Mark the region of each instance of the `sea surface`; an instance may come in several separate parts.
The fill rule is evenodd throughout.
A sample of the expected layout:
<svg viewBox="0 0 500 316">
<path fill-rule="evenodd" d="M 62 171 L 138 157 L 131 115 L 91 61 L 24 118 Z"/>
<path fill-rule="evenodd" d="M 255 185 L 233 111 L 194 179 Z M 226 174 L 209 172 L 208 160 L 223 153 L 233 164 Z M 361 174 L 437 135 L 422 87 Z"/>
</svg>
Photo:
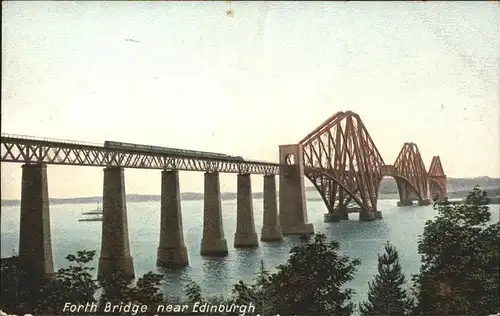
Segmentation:
<svg viewBox="0 0 500 316">
<path fill-rule="evenodd" d="M 384 243 L 389 240 L 399 251 L 401 264 L 408 281 L 413 273 L 419 272 L 420 258 L 417 252 L 417 243 L 426 221 L 433 218 L 435 213 L 431 206 L 420 207 L 416 206 L 396 207 L 397 200 L 379 200 L 378 209 L 382 211 L 383 219 L 371 222 L 359 222 L 357 213 L 349 214 L 350 220 L 337 223 L 324 223 L 323 218 L 326 208 L 321 201 L 307 201 L 309 221 L 314 224 L 315 231 L 325 233 L 329 239 L 339 240 L 342 253 L 360 259 L 362 263 L 349 286 L 356 290 L 354 302 L 366 300 L 369 282 L 377 272 L 377 254 L 383 252 Z M 205 293 L 213 295 L 230 293 L 232 286 L 239 280 L 252 281 L 258 271 L 262 259 L 267 268 L 272 270 L 279 264 L 285 263 L 289 256 L 290 249 L 299 242 L 297 236 L 286 236 L 283 242 L 261 243 L 256 249 L 236 249 L 232 246 L 236 227 L 236 201 L 222 201 L 224 229 L 230 255 L 224 258 L 208 258 L 200 256 L 203 216 L 203 201 L 184 201 L 182 205 L 184 233 L 190 263 L 189 267 L 175 271 L 165 271 L 168 279 L 163 290 L 173 295 L 179 294 L 183 284 L 192 279 L 198 282 Z M 97 255 L 92 265 L 96 267 L 99 255 L 102 222 L 78 222 L 82 212 L 96 208 L 93 204 L 50 205 L 52 245 L 55 270 L 69 265 L 65 258 L 66 254 L 74 254 L 78 250 L 97 250 Z M 129 202 L 127 206 L 129 235 L 136 276 L 139 276 L 149 271 L 159 271 L 156 266 L 156 255 L 159 239 L 160 202 Z M 20 212 L 18 206 L 1 207 L 1 257 L 10 257 L 14 249 L 18 250 Z M 262 225 L 263 200 L 254 199 L 254 207 L 256 230 L 259 236 Z M 493 221 L 499 221 L 498 204 L 491 207 Z"/>
</svg>

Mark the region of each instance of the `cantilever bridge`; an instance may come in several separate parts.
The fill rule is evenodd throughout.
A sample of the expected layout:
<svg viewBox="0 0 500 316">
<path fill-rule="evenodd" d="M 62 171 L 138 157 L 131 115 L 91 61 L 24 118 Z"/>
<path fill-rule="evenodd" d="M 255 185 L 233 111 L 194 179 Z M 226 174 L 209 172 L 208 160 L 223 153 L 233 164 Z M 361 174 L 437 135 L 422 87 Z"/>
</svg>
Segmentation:
<svg viewBox="0 0 500 316">
<path fill-rule="evenodd" d="M 348 111 L 336 113 L 297 143 L 279 146 L 279 163 L 245 160 L 240 157 L 181 150 L 176 152 L 160 152 L 143 147 L 129 148 L 114 148 L 101 144 L 1 134 L 1 162 L 24 163 L 21 200 L 20 257 L 32 267 L 35 275 L 46 276 L 53 272 L 51 247 L 46 164 L 63 165 L 104 166 L 102 246 L 99 264 L 99 277 L 110 275 L 118 267 L 133 276 L 133 263 L 129 248 L 124 181 L 124 168 L 162 169 L 161 226 L 157 260 L 158 266 L 187 265 L 188 261 L 183 235 L 178 170 L 205 172 L 205 186 L 202 255 L 228 255 L 221 217 L 219 173 L 236 173 L 238 178 L 237 226 L 234 242 L 234 247 L 253 247 L 258 245 L 254 222 L 251 192 L 250 174 L 264 174 L 264 220 L 260 241 L 281 240 L 285 234 L 314 233 L 313 225 L 308 223 L 304 184 L 304 178 L 309 179 L 320 193 L 328 210 L 324 221 L 338 221 L 347 218 L 349 209 L 356 205 L 360 220 L 374 220 L 383 216 L 377 209 L 378 192 L 382 178 L 388 176 L 395 178 L 400 196 L 399 205 L 408 205 L 416 201 L 421 205 L 429 204 L 431 198 L 446 198 L 446 179 L 439 156 L 434 156 L 427 172 L 416 143 L 405 142 L 393 164 L 386 164 L 358 114 Z M 277 205 L 275 175 L 279 175 L 279 214 Z"/>
<path fill-rule="evenodd" d="M 442 198 L 446 196 L 446 179 L 439 156 L 434 156 L 429 171 L 427 171 L 416 143 L 405 142 L 393 165 L 387 165 L 384 161 L 375 144 L 359 116 L 351 111 L 336 113 L 299 142 L 302 148 L 305 168 L 305 175 L 314 185 L 321 195 L 329 211 L 346 208 L 349 203 L 353 201 L 363 209 L 376 210 L 379 186 L 383 177 L 388 176 L 395 178 L 400 196 L 400 204 L 406 205 L 410 203 L 412 199 L 418 200 L 420 204 L 427 204 L 430 197 L 434 198 L 438 196 Z"/>
</svg>

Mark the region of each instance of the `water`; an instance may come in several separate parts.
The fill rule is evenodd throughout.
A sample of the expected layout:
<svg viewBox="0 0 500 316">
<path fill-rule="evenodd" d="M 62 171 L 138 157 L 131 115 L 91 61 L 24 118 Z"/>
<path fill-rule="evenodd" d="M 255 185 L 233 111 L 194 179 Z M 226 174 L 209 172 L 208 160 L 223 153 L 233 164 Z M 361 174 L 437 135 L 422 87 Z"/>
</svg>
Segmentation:
<svg viewBox="0 0 500 316">
<path fill-rule="evenodd" d="M 418 235 L 422 233 L 425 221 L 434 218 L 435 212 L 431 206 L 421 207 L 396 207 L 397 200 L 380 200 L 378 206 L 383 215 L 383 220 L 370 222 L 358 222 L 358 214 L 349 214 L 351 220 L 338 223 L 323 223 L 325 207 L 321 201 L 307 201 L 309 221 L 314 224 L 315 231 L 325 233 L 328 237 L 338 239 L 343 253 L 363 261 L 350 285 L 357 291 L 353 301 L 366 300 L 369 282 L 377 272 L 377 255 L 383 251 L 384 243 L 388 240 L 399 249 L 401 264 L 408 280 L 412 273 L 417 273 L 421 262 L 417 252 Z M 207 294 L 228 294 L 233 286 L 238 280 L 251 281 L 259 269 L 260 261 L 264 260 L 267 268 L 271 269 L 287 260 L 292 246 L 299 243 L 297 236 L 287 236 L 282 243 L 261 243 L 257 249 L 236 249 L 232 247 L 236 225 L 236 201 L 223 201 L 222 205 L 225 233 L 230 254 L 224 258 L 206 258 L 199 255 L 202 233 L 203 201 L 182 201 L 184 235 L 191 266 L 179 271 L 168 271 L 165 291 L 174 294 L 190 279 L 196 280 Z M 66 205 L 50 205 L 52 245 L 55 270 L 67 266 L 66 255 L 84 249 L 97 251 L 97 255 L 92 265 L 96 267 L 100 249 L 101 222 L 78 222 L 82 212 L 91 209 L 93 205 L 64 204 Z M 137 277 L 149 271 L 158 271 L 156 267 L 156 254 L 159 238 L 160 202 L 127 203 L 130 245 Z M 10 257 L 13 250 L 18 248 L 19 232 L 19 206 L 9 207 L 1 207 L 1 257 Z M 263 200 L 255 199 L 254 206 L 256 229 L 259 235 L 262 224 Z M 498 206 L 492 206 L 493 219 L 498 220 Z"/>
</svg>

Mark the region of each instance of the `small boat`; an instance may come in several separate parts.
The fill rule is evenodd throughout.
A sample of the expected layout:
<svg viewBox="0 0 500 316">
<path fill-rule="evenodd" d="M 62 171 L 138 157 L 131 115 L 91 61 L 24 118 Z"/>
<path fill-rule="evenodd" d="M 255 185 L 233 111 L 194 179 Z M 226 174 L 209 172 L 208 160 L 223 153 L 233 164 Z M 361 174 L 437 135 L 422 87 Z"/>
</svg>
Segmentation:
<svg viewBox="0 0 500 316">
<path fill-rule="evenodd" d="M 84 217 L 79 219 L 77 220 L 79 221 L 102 221 L 103 216 L 103 212 L 101 208 L 100 207 L 99 202 L 96 209 L 82 213 L 82 215 L 95 215 L 93 216 Z"/>
<path fill-rule="evenodd" d="M 100 206 L 98 202 L 97 207 L 95 210 L 93 210 L 81 213 L 83 214 L 81 215 L 101 215 L 102 213 L 102 208 L 101 210 Z"/>
<path fill-rule="evenodd" d="M 90 217 L 82 218 L 78 219 L 78 221 L 102 221 L 102 216 L 92 216 L 94 217 Z"/>
</svg>

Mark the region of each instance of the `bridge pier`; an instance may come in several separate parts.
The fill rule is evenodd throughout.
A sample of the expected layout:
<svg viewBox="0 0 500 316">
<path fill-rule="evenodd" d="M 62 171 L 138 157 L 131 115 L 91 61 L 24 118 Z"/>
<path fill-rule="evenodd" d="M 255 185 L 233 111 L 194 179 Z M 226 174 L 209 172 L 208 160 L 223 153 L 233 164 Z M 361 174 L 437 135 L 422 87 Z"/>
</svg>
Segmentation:
<svg viewBox="0 0 500 316">
<path fill-rule="evenodd" d="M 218 172 L 209 173 L 208 172 L 204 174 L 204 211 L 203 234 L 200 254 L 206 256 L 226 256 L 228 253 L 227 242 L 224 235 L 221 206 L 220 184 Z"/>
<path fill-rule="evenodd" d="M 400 198 L 400 201 L 398 201 L 397 206 L 409 206 L 413 205 L 413 203 L 409 198 L 409 194 L 407 186 L 403 181 L 397 180 L 396 181 Z"/>
<path fill-rule="evenodd" d="M 51 238 L 48 186 L 46 165 L 42 164 L 24 164 L 22 167 L 22 182 L 21 201 L 20 224 L 19 249 L 19 261 L 23 270 L 26 271 L 26 276 L 29 283 L 38 282 L 38 280 L 50 279 L 54 276 L 53 259 Z"/>
<path fill-rule="evenodd" d="M 374 221 L 376 218 L 375 213 L 376 212 L 372 211 L 361 210 L 359 213 L 359 220 L 362 221 Z"/>
<path fill-rule="evenodd" d="M 341 218 L 340 217 L 340 213 L 335 211 L 331 212 L 328 212 L 324 214 L 324 221 L 325 223 L 332 222 L 340 222 Z"/>
<path fill-rule="evenodd" d="M 334 212 L 329 212 L 324 214 L 324 222 L 339 222 L 342 220 L 349 220 L 348 212 L 348 208 L 345 205 L 341 204 L 332 211 Z"/>
<path fill-rule="evenodd" d="M 308 223 L 304 184 L 304 170 L 302 146 L 298 143 L 293 145 L 284 145 L 280 146 L 280 163 L 289 165 L 281 167 L 279 181 L 279 218 L 283 235 L 298 234 L 314 234 L 314 229 L 312 224 Z"/>
<path fill-rule="evenodd" d="M 339 210 L 340 221 L 341 220 L 349 220 L 348 211 L 348 209 L 344 206 L 342 206 Z"/>
<path fill-rule="evenodd" d="M 380 211 L 375 210 L 374 213 L 375 220 L 376 219 L 382 219 L 382 212 Z"/>
<path fill-rule="evenodd" d="M 438 156 L 434 156 L 432 161 L 431 166 L 429 170 L 428 182 L 429 202 L 432 198 L 432 200 L 438 202 L 445 200 L 447 198 L 446 181 L 446 176 L 445 176 Z M 433 174 L 431 173 L 438 173 L 438 175 Z M 439 166 L 435 165 L 439 163 Z M 434 170 L 437 168 L 439 170 Z"/>
<path fill-rule="evenodd" d="M 98 268 L 98 279 L 102 280 L 112 277 L 113 274 L 120 273 L 122 277 L 132 279 L 135 277 L 133 259 L 130 253 L 127 216 L 126 200 L 124 176 L 124 171 L 122 167 L 113 167 L 104 168 L 103 203 L 103 215 L 102 228 L 101 251 Z"/>
<path fill-rule="evenodd" d="M 258 240 L 255 228 L 253 209 L 253 205 L 250 174 L 237 174 L 237 225 L 236 232 L 234 236 L 234 247 L 238 248 L 249 247 L 258 247 Z"/>
<path fill-rule="evenodd" d="M 263 226 L 261 232 L 261 241 L 281 241 L 283 238 L 283 236 L 279 220 L 276 196 L 276 184 L 274 175 L 264 175 L 264 184 L 263 188 L 264 194 Z"/>
<path fill-rule="evenodd" d="M 412 201 L 404 200 L 402 201 L 398 201 L 397 204 L 398 207 L 408 206 L 412 206 L 413 204 L 413 202 Z"/>
<path fill-rule="evenodd" d="M 157 266 L 164 267 L 181 267 L 188 266 L 189 262 L 183 234 L 182 216 L 181 205 L 181 200 L 179 184 L 179 170 L 163 170 L 161 181 L 161 223 L 159 245 L 157 252 Z"/>
<path fill-rule="evenodd" d="M 324 222 L 339 222 L 342 220 L 349 220 L 348 214 L 346 213 L 342 213 L 335 211 L 333 212 L 329 212 L 324 214 Z"/>
<path fill-rule="evenodd" d="M 421 206 L 426 206 L 431 204 L 431 203 L 430 199 L 419 199 L 418 201 L 418 205 Z"/>
</svg>

